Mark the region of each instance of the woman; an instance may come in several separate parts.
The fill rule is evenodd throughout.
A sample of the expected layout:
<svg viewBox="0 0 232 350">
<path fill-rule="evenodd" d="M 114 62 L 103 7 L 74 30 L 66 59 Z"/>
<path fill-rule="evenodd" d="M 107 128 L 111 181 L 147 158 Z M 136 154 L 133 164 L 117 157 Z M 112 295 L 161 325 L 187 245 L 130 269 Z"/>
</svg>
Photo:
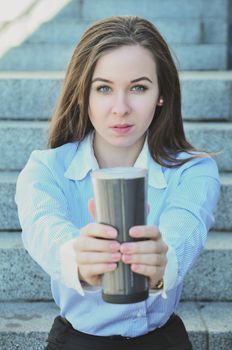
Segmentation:
<svg viewBox="0 0 232 350">
<path fill-rule="evenodd" d="M 16 196 L 24 245 L 31 255 L 51 277 L 51 286 L 54 299 L 60 310 L 60 316 L 56 318 L 49 334 L 47 349 L 119 349 L 170 349 L 187 350 L 192 349 L 186 330 L 181 320 L 174 312 L 179 302 L 184 276 L 203 248 L 208 231 L 214 223 L 213 214 L 219 195 L 219 179 L 217 166 L 210 156 L 195 149 L 185 138 L 181 114 L 181 101 L 178 74 L 167 44 L 153 25 L 145 19 L 130 16 L 108 18 L 95 23 L 85 32 L 75 50 L 67 71 L 61 96 L 51 124 L 48 150 L 33 152 L 26 166 L 18 177 Z M 90 173 L 94 169 L 118 166 L 134 166 L 148 169 L 148 196 L 149 212 L 146 226 L 132 227 L 129 234 L 135 238 L 146 238 L 145 241 L 118 244 L 116 230 L 109 226 L 94 223 L 94 207 Z M 133 272 L 149 277 L 150 295 L 146 301 L 132 304 L 117 305 L 104 302 L 101 296 L 101 281 L 103 273 L 116 270 L 118 261 L 129 264 Z"/>
</svg>

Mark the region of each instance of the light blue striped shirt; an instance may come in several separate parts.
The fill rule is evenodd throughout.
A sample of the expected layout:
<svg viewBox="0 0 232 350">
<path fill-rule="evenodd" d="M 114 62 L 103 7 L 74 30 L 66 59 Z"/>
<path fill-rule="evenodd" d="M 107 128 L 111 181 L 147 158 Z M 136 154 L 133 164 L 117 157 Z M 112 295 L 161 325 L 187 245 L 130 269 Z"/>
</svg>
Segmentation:
<svg viewBox="0 0 232 350">
<path fill-rule="evenodd" d="M 54 299 L 60 310 L 61 315 L 71 322 L 74 328 L 86 333 L 105 336 L 119 334 L 129 337 L 139 336 L 163 325 L 177 307 L 180 297 L 184 276 L 202 250 L 209 230 L 214 224 L 213 212 L 219 197 L 220 187 L 218 170 L 215 161 L 209 157 L 194 159 L 179 167 L 170 169 L 162 167 L 151 158 L 146 141 L 134 166 L 148 169 L 148 201 L 150 209 L 147 220 L 147 225 L 158 225 L 164 240 L 175 253 L 177 260 L 176 276 L 173 272 L 174 282 L 166 289 L 167 299 L 163 298 L 160 293 L 151 294 L 146 301 L 133 304 L 117 305 L 104 302 L 101 297 L 101 290 L 92 288 L 84 293 L 79 292 L 73 288 L 68 287 L 65 281 L 65 269 L 60 258 L 60 252 L 63 246 L 77 237 L 80 228 L 93 221 L 88 209 L 88 200 L 93 198 L 90 171 L 99 167 L 92 150 L 92 136 L 88 135 L 81 143 L 69 143 L 55 149 L 32 152 L 29 161 L 18 177 L 16 193 L 16 200 L 22 231 L 23 244 L 32 257 L 51 277 L 51 286 Z M 187 153 L 181 153 L 178 158 L 187 158 Z M 171 260 L 167 263 L 172 266 Z"/>
</svg>

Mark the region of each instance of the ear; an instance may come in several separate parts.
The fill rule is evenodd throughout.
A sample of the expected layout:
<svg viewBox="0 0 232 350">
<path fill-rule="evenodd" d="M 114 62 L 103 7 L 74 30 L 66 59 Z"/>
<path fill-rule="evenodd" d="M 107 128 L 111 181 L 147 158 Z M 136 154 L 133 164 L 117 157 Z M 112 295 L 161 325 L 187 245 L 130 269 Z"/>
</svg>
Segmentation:
<svg viewBox="0 0 232 350">
<path fill-rule="evenodd" d="M 159 106 L 163 106 L 164 102 L 163 98 L 164 97 L 160 96 L 157 102 L 158 107 Z"/>
<path fill-rule="evenodd" d="M 88 202 L 88 208 L 90 213 L 94 220 L 95 220 L 95 211 L 94 200 L 92 199 L 91 198 Z"/>
</svg>

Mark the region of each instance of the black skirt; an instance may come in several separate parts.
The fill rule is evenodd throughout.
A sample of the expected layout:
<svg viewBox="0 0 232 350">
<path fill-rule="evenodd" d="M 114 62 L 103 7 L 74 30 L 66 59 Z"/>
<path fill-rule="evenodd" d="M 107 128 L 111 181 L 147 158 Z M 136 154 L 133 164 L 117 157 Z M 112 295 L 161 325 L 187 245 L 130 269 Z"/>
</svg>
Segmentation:
<svg viewBox="0 0 232 350">
<path fill-rule="evenodd" d="M 192 350 L 192 346 L 184 325 L 179 316 L 173 314 L 165 325 L 144 335 L 132 338 L 129 338 L 118 335 L 108 336 L 96 336 L 88 334 L 75 330 L 69 322 L 60 316 L 56 317 L 47 340 L 48 345 L 45 348 L 45 350 L 133 350 Z"/>
</svg>

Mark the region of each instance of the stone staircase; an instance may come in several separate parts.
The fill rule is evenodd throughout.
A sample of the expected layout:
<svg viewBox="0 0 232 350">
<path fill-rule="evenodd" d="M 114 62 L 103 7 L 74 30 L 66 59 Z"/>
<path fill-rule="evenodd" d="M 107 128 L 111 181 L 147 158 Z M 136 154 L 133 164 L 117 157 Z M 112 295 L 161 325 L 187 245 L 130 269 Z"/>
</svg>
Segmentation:
<svg viewBox="0 0 232 350">
<path fill-rule="evenodd" d="M 208 238 L 205 249 L 192 269 L 186 276 L 182 298 L 178 311 L 185 323 L 193 343 L 193 350 L 232 350 L 232 344 L 232 141 L 232 73 L 229 69 L 228 49 L 229 45 L 229 0 L 196 0 L 191 2 L 183 0 L 122 0 L 116 2 L 112 0 L 73 0 L 50 21 L 44 24 L 20 46 L 11 49 L 0 60 L 0 236 L 0 350 L 42 350 L 47 333 L 58 310 L 52 301 L 49 282 L 49 278 L 24 250 L 21 241 L 20 227 L 14 201 L 15 185 L 18 173 L 22 169 L 32 150 L 45 148 L 48 124 L 72 50 L 86 26 L 94 20 L 111 15 L 136 14 L 150 19 L 160 30 L 172 48 L 179 67 L 182 87 L 184 124 L 187 136 L 195 146 L 212 151 L 221 151 L 216 157 L 220 171 L 222 186 L 221 196 L 216 212 L 216 223 Z"/>
</svg>

